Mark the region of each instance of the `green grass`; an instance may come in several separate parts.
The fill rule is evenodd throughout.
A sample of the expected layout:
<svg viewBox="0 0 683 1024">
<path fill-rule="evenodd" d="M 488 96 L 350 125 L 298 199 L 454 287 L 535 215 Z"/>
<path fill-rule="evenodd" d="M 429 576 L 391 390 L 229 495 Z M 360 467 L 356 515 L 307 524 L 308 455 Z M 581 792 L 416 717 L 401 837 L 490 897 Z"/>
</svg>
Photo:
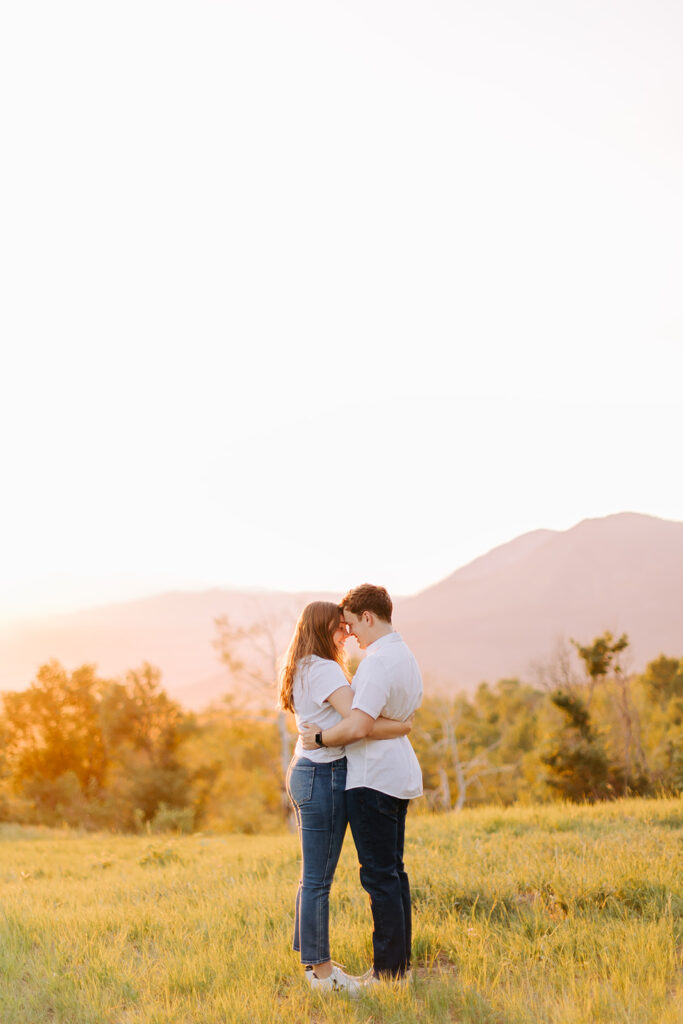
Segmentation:
<svg viewBox="0 0 683 1024">
<path fill-rule="evenodd" d="M 116 837 L 0 826 L 0 1024 L 214 1024 L 304 1022 L 524 1024 L 679 1024 L 683 1018 L 681 971 L 683 892 L 683 801 L 633 801 L 594 806 L 490 808 L 435 818 L 409 816 L 406 861 L 413 887 L 415 980 L 410 988 L 394 992 L 388 985 L 355 1001 L 341 996 L 321 997 L 309 992 L 290 946 L 293 901 L 299 870 L 297 837 Z M 348 836 L 332 900 L 332 954 L 354 974 L 369 967 L 371 923 L 367 898 L 360 888 L 352 840 Z"/>
</svg>

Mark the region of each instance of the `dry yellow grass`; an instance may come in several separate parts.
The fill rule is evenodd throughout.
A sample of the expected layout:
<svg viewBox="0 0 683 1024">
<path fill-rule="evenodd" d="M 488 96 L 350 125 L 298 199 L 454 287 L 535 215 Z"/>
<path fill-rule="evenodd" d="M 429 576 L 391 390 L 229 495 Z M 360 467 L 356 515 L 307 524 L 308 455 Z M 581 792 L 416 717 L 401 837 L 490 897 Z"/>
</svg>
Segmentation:
<svg viewBox="0 0 683 1024">
<path fill-rule="evenodd" d="M 678 1024 L 683 1018 L 681 967 L 683 892 L 683 801 L 633 801 L 590 807 L 557 806 L 474 810 L 456 816 L 408 818 L 407 862 L 413 885 L 415 983 L 396 992 L 387 987 L 354 1001 L 341 996 L 323 998 L 309 992 L 290 947 L 293 899 L 299 871 L 296 837 L 135 837 L 89 836 L 4 826 L 0 831 L 0 1024 L 258 1024 L 351 1022 L 509 1024 Z M 331 902 L 333 956 L 358 974 L 369 966 L 371 925 L 367 897 L 359 887 L 353 843 L 348 835 Z"/>
</svg>

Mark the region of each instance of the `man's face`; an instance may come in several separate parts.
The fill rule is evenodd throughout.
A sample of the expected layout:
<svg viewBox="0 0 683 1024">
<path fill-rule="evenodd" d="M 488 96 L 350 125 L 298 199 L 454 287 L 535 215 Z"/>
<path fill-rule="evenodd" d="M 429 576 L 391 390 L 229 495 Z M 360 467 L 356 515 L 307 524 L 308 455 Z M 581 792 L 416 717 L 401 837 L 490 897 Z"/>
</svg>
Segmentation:
<svg viewBox="0 0 683 1024">
<path fill-rule="evenodd" d="M 370 626 L 368 620 L 368 614 L 364 613 L 359 617 L 353 613 L 345 609 L 343 614 L 345 620 L 349 627 L 350 632 L 356 639 L 361 649 L 364 650 L 372 641 L 370 634 Z"/>
</svg>

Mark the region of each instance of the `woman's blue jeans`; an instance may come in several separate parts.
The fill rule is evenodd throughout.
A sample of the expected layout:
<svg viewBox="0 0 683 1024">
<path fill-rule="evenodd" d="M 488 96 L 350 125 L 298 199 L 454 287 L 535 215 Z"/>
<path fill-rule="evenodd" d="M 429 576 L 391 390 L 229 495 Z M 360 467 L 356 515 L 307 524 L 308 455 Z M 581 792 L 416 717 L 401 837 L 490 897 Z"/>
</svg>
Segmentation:
<svg viewBox="0 0 683 1024">
<path fill-rule="evenodd" d="M 296 898 L 293 949 L 300 953 L 301 964 L 314 965 L 330 960 L 329 933 L 329 893 L 341 850 L 347 825 L 345 797 L 346 769 L 346 757 L 327 763 L 315 763 L 306 758 L 296 758 L 291 762 L 287 776 L 287 791 L 295 810 L 302 851 L 302 871 Z"/>
</svg>

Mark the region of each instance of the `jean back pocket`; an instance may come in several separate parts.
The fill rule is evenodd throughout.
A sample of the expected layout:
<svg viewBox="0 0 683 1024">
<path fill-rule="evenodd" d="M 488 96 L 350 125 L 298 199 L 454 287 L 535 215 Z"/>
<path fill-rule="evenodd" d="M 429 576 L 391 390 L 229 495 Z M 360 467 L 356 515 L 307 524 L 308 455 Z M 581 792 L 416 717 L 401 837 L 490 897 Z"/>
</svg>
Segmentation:
<svg viewBox="0 0 683 1024">
<path fill-rule="evenodd" d="M 315 767 L 312 765 L 294 765 L 290 770 L 287 782 L 287 788 L 288 794 L 295 805 L 300 806 L 310 801 L 312 797 L 315 773 Z"/>
</svg>

